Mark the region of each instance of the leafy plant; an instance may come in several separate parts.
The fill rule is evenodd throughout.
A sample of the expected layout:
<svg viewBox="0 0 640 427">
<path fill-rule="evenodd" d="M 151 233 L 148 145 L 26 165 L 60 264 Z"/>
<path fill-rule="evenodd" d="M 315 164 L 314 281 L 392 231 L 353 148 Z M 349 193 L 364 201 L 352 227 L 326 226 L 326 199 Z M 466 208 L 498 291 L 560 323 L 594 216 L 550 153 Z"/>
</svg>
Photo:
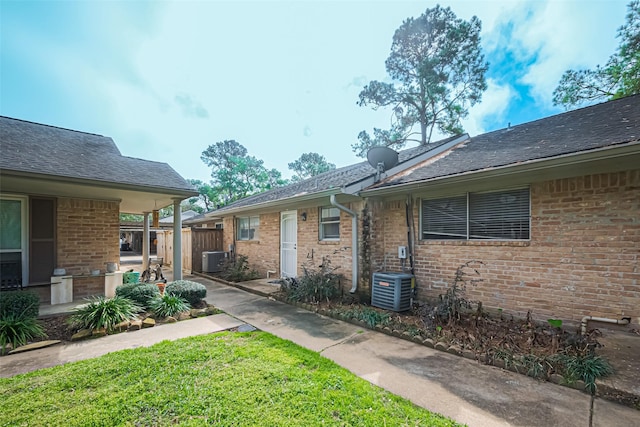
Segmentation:
<svg viewBox="0 0 640 427">
<path fill-rule="evenodd" d="M 364 322 L 370 327 L 374 327 L 377 325 L 387 325 L 390 321 L 390 317 L 388 313 L 379 311 L 374 309 L 370 307 L 366 307 L 360 308 L 356 307 L 350 309 L 343 312 L 344 317 Z"/>
<path fill-rule="evenodd" d="M 165 294 L 171 294 L 179 297 L 187 301 L 191 305 L 195 305 L 197 304 L 206 297 L 206 287 L 199 283 L 186 280 L 177 280 L 179 281 L 170 282 L 165 288 Z"/>
<path fill-rule="evenodd" d="M 112 298 L 106 298 L 103 296 L 99 296 L 87 299 L 88 303 L 75 308 L 73 313 L 70 318 L 70 323 L 75 327 L 83 329 L 97 329 L 104 328 L 108 331 L 112 331 L 116 325 L 122 322 L 135 319 L 142 308 L 130 299 L 117 295 Z"/>
<path fill-rule="evenodd" d="M 8 292 L 3 292 L 0 301 L 0 319 L 6 316 L 25 317 L 37 318 L 39 314 L 39 299 L 37 295 L 30 291 L 12 291 Z"/>
<path fill-rule="evenodd" d="M 473 264 L 484 264 L 480 261 L 471 260 L 459 266 L 456 271 L 452 285 L 447 290 L 444 294 L 439 295 L 438 299 L 434 307 L 424 304 L 420 305 L 417 311 L 427 329 L 433 330 L 436 323 L 443 322 L 451 325 L 459 322 L 463 311 L 471 309 L 473 302 L 466 298 L 466 290 L 468 285 L 475 286 L 478 282 L 482 281 L 478 269 L 471 266 Z M 473 275 L 468 271 L 472 269 Z"/>
<path fill-rule="evenodd" d="M 116 288 L 116 296 L 126 298 L 132 301 L 143 309 L 148 308 L 152 300 L 158 297 L 160 293 L 157 285 L 150 283 L 133 283 L 131 284 L 124 284 Z"/>
<path fill-rule="evenodd" d="M 555 328 L 561 328 L 563 323 L 561 319 L 553 319 L 549 318 L 551 319 L 547 319 L 547 321 L 549 324 L 551 326 Z"/>
<path fill-rule="evenodd" d="M 584 381 L 586 390 L 593 394 L 596 390 L 596 380 L 609 375 L 613 373 L 613 369 L 605 358 L 591 354 L 586 355 L 570 356 L 563 358 L 565 369 L 565 378 L 572 382 L 578 379 Z"/>
<path fill-rule="evenodd" d="M 341 292 L 340 282 L 345 277 L 341 274 L 334 273 L 337 268 L 331 267 L 331 263 L 329 258 L 325 257 L 318 269 L 302 266 L 304 272 L 303 276 L 296 280 L 284 280 L 280 288 L 287 294 L 287 298 L 291 301 L 296 301 L 312 303 L 317 303 L 324 300 L 329 301 L 339 296 Z"/>
<path fill-rule="evenodd" d="M 0 317 L 0 348 L 4 351 L 8 343 L 14 348 L 27 344 L 32 339 L 46 336 L 44 330 L 37 320 L 29 314 L 22 313 L 18 314 L 11 312 Z"/>
<path fill-rule="evenodd" d="M 174 316 L 179 313 L 189 310 L 191 307 L 189 303 L 184 299 L 177 295 L 166 293 L 165 294 L 153 300 L 150 305 L 150 309 L 157 317 L 165 317 Z"/>
<path fill-rule="evenodd" d="M 244 255 L 238 255 L 233 259 L 229 258 L 223 262 L 220 277 L 227 281 L 238 282 L 252 280 L 260 277 L 257 271 L 249 268 L 248 257 Z"/>
</svg>

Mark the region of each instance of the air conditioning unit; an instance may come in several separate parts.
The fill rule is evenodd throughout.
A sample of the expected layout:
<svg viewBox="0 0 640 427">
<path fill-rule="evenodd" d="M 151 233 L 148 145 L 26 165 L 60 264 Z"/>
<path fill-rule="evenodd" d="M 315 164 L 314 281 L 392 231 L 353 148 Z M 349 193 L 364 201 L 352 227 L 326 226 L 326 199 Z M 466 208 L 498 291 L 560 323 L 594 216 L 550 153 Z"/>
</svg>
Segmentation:
<svg viewBox="0 0 640 427">
<path fill-rule="evenodd" d="M 390 272 L 373 273 L 372 294 L 372 306 L 399 312 L 409 310 L 411 303 L 411 294 L 414 283 L 414 276 L 410 274 Z"/>
<path fill-rule="evenodd" d="M 202 252 L 202 272 L 206 273 L 217 272 L 222 271 L 222 267 L 224 260 L 228 258 L 229 256 L 228 252 L 220 251 L 212 251 L 208 252 Z"/>
</svg>

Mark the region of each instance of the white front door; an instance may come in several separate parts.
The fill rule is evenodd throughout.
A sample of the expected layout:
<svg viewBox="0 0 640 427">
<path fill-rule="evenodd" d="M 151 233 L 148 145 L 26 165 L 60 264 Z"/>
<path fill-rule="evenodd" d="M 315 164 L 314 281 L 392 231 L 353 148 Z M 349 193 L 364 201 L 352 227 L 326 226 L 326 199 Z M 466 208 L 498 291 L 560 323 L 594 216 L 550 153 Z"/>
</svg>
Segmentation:
<svg viewBox="0 0 640 427">
<path fill-rule="evenodd" d="M 281 212 L 281 243 L 280 254 L 281 264 L 280 269 L 281 273 L 281 277 L 297 277 L 297 211 L 287 211 L 285 212 Z"/>
</svg>

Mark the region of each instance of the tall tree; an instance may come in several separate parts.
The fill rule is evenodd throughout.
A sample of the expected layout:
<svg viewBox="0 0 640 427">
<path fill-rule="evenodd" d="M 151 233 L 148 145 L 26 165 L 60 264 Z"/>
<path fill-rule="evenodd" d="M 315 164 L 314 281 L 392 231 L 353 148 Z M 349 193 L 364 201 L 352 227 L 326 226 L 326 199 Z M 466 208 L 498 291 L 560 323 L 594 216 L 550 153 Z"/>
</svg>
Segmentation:
<svg viewBox="0 0 640 427">
<path fill-rule="evenodd" d="M 288 168 L 296 174 L 292 178 L 293 183 L 315 176 L 319 174 L 336 168 L 335 164 L 329 162 L 320 154 L 311 152 L 302 154 L 299 159 L 295 160 L 294 162 L 288 163 Z"/>
<path fill-rule="evenodd" d="M 568 109 L 578 106 L 596 102 L 614 99 L 640 93 L 640 1 L 635 0 L 629 3 L 625 23 L 618 30 L 617 36 L 620 40 L 620 44 L 616 52 L 611 55 L 605 66 L 598 65 L 594 70 L 566 70 L 557 86 L 553 93 L 553 105 L 561 105 Z"/>
<path fill-rule="evenodd" d="M 264 191 L 277 186 L 285 185 L 286 181 L 281 178 L 281 173 L 274 169 L 269 170 L 264 166 L 264 162 L 253 156 L 248 155 L 247 149 L 235 140 L 226 140 L 211 145 L 202 153 L 201 158 L 208 166 L 212 167 L 212 190 L 218 194 L 218 198 L 221 203 L 227 204 L 244 197 Z"/>
<path fill-rule="evenodd" d="M 215 190 L 211 185 L 200 180 L 192 179 L 188 179 L 188 182 L 198 191 L 199 195 L 197 198 L 192 198 L 188 200 L 193 206 L 199 203 L 204 206 L 204 211 L 209 211 L 216 207 L 219 202 L 218 199 L 218 194 Z"/>
<path fill-rule="evenodd" d="M 369 105 L 374 109 L 390 106 L 392 113 L 390 130 L 374 128 L 373 138 L 364 130 L 358 135 L 359 143 L 351 145 L 357 155 L 364 157 L 371 146 L 380 145 L 402 147 L 409 141 L 415 141 L 423 145 L 428 144 L 436 130 L 448 135 L 461 133 L 463 129 L 460 121 L 468 115 L 468 108 L 479 102 L 486 87 L 485 74 L 488 67 L 481 52 L 480 39 L 481 21 L 475 16 L 469 21 L 459 20 L 450 8 L 442 8 L 438 5 L 416 19 L 408 18 L 394 33 L 390 54 L 385 64 L 392 83 L 372 81 L 360 92 L 358 105 L 362 106 Z M 413 130 L 417 123 L 420 127 L 419 133 Z"/>
</svg>

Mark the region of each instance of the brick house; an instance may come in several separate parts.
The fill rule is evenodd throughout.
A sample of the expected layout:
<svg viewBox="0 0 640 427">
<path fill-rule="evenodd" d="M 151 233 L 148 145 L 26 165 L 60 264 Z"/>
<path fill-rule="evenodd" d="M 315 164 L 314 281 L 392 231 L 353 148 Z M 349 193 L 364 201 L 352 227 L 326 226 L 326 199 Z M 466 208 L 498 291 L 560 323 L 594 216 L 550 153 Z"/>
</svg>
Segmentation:
<svg viewBox="0 0 640 427">
<path fill-rule="evenodd" d="M 104 293 L 104 274 L 93 278 L 89 273 L 95 269 L 105 273 L 106 263 L 119 262 L 119 213 L 143 214 L 147 218 L 152 211 L 170 205 L 197 194 L 186 181 L 167 164 L 122 156 L 113 140 L 107 137 L 0 116 L 0 140 L 1 144 L 0 169 L 0 225 L 2 232 L 0 243 L 0 276 L 4 289 L 18 283 L 37 292 L 44 303 L 50 300 L 51 277 L 54 269 L 62 267 L 73 280 L 73 299 Z"/>
<path fill-rule="evenodd" d="M 213 213 L 224 218 L 225 240 L 264 274 L 269 270 L 279 275 L 300 275 L 299 267 L 310 259 L 317 263 L 325 255 L 337 260 L 342 272 L 351 274 L 365 299 L 370 292 L 371 274 L 378 271 L 402 271 L 416 275 L 417 299 L 432 299 L 445 292 L 460 265 L 474 261 L 482 281 L 467 289 L 467 297 L 488 307 L 523 316 L 529 311 L 537 319 L 557 318 L 577 323 L 584 315 L 617 319 L 630 316 L 637 325 L 640 316 L 640 107 L 640 96 L 631 96 L 473 137 L 463 135 L 423 148 L 401 151 L 399 164 L 378 177 L 367 162 L 332 171 L 303 182 L 247 198 Z M 289 221 L 294 222 L 293 237 L 297 251 L 289 274 L 285 268 Z M 332 209 L 331 200 L 339 199 L 357 216 L 355 237 L 349 212 L 342 208 Z M 407 259 L 398 259 L 398 247 L 407 248 Z"/>
</svg>

